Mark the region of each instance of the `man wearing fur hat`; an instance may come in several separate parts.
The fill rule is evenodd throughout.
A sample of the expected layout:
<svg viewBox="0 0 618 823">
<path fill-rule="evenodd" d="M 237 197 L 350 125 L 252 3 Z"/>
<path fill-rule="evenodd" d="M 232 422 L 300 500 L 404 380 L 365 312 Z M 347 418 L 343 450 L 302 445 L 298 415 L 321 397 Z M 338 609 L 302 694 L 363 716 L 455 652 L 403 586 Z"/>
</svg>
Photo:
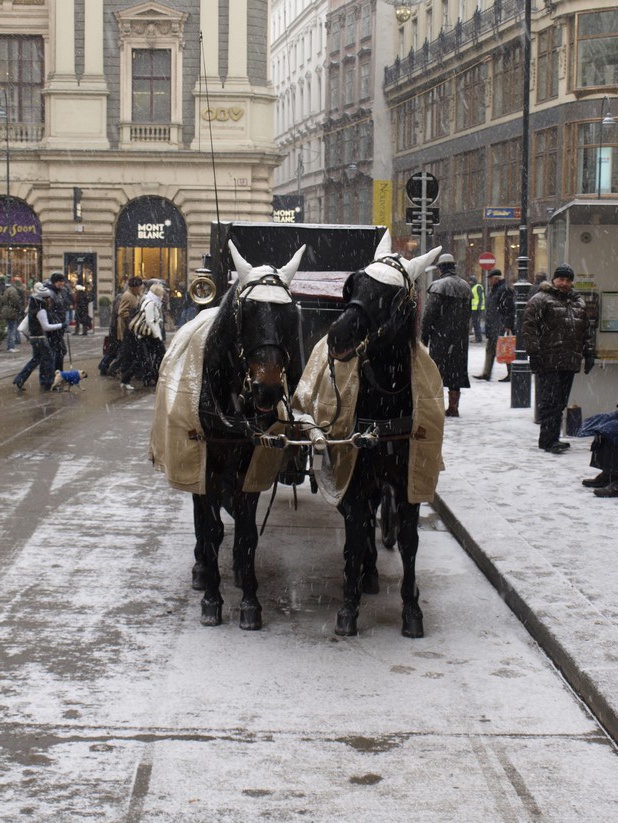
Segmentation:
<svg viewBox="0 0 618 823">
<path fill-rule="evenodd" d="M 523 323 L 524 344 L 529 357 L 531 371 L 538 375 L 538 410 L 540 423 L 539 448 L 553 454 L 560 454 L 569 448 L 569 444 L 559 440 L 560 428 L 563 412 L 567 405 L 575 373 L 580 372 L 582 357 L 585 364 L 584 370 L 587 375 L 594 366 L 594 356 L 585 303 L 582 297 L 573 289 L 574 271 L 569 265 L 562 263 L 555 269 L 551 282 L 540 283 L 539 291 L 527 302 Z"/>
<path fill-rule="evenodd" d="M 446 417 L 459 417 L 458 407 L 461 388 L 470 388 L 467 368 L 469 332 L 472 295 L 470 285 L 457 274 L 454 258 L 451 254 L 443 254 L 439 257 L 437 265 L 441 276 L 429 286 L 425 311 L 423 317 L 421 338 L 424 345 L 429 346 L 430 355 L 438 367 L 445 387 L 448 388 L 448 406 L 446 410 Z"/>
</svg>

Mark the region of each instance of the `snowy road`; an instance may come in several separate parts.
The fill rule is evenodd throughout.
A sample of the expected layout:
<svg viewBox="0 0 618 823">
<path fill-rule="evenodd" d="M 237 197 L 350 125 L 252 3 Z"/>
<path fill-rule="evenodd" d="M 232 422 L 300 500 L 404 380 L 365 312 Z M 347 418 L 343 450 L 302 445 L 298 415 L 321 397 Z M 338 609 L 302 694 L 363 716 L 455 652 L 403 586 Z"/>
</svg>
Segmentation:
<svg viewBox="0 0 618 823">
<path fill-rule="evenodd" d="M 399 560 L 393 553 L 380 552 L 381 594 L 364 599 L 357 638 L 338 639 L 332 630 L 340 597 L 342 533 L 339 515 L 302 486 L 297 513 L 292 510 L 289 489 L 281 491 L 258 550 L 258 572 L 265 627 L 259 634 L 238 630 L 238 594 L 231 584 L 229 535 L 223 547 L 224 625 L 212 630 L 199 625 L 199 593 L 191 590 L 192 535 L 190 498 L 170 490 L 145 459 L 153 395 L 144 391 L 122 399 L 116 382 L 91 377 L 84 392 L 40 397 L 35 385 L 18 397 L 5 380 L 0 388 L 0 604 L 0 820 L 44 823 L 210 821 L 488 821 L 581 821 L 618 818 L 618 761 L 614 749 L 525 631 L 429 507 L 423 507 L 419 574 L 426 638 L 412 641 L 400 636 Z"/>
</svg>

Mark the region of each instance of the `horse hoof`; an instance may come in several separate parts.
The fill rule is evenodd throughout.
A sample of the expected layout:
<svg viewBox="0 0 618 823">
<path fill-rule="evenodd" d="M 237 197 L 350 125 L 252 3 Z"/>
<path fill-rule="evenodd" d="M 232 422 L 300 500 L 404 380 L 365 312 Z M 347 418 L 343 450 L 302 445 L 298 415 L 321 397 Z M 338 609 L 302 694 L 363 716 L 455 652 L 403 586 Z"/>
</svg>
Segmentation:
<svg viewBox="0 0 618 823">
<path fill-rule="evenodd" d="M 418 606 L 404 606 L 402 614 L 402 636 L 410 638 L 420 638 L 424 637 L 423 622 L 423 616 L 422 612 Z"/>
<path fill-rule="evenodd" d="M 239 625 L 241 629 L 248 631 L 254 631 L 261 630 L 262 626 L 262 611 L 260 605 L 245 605 L 241 604 L 240 611 L 240 621 Z"/>
<path fill-rule="evenodd" d="M 358 609 L 352 610 L 344 607 L 338 611 L 335 629 L 335 634 L 338 636 L 343 636 L 345 637 L 354 636 L 358 635 L 357 626 Z"/>
<path fill-rule="evenodd" d="M 377 570 L 367 573 L 363 573 L 362 578 L 362 593 L 374 595 L 379 593 L 380 590 L 379 577 Z"/>
<path fill-rule="evenodd" d="M 204 591 L 207 587 L 206 569 L 203 563 L 196 562 L 192 569 L 192 589 L 198 591 Z"/>
<path fill-rule="evenodd" d="M 210 627 L 219 626 L 222 622 L 222 610 L 223 600 L 208 600 L 204 597 L 201 601 L 201 607 L 202 611 L 200 621 L 202 625 Z"/>
</svg>

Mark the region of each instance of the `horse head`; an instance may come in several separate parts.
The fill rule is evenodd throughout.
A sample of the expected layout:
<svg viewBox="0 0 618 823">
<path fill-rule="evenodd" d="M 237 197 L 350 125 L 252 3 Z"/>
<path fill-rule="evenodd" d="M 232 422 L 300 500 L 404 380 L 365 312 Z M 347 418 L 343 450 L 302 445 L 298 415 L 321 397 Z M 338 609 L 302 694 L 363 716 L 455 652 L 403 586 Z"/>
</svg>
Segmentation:
<svg viewBox="0 0 618 823">
<path fill-rule="evenodd" d="M 341 360 L 349 360 L 359 352 L 359 346 L 367 356 L 374 350 L 393 343 L 397 340 L 413 340 L 415 335 L 415 319 L 416 303 L 414 289 L 414 282 L 440 253 L 441 246 L 411 260 L 391 251 L 391 239 L 388 230 L 378 245 L 372 262 L 362 270 L 351 274 L 344 285 L 343 291 L 344 311 L 332 324 L 328 333 L 328 348 L 332 357 Z"/>
<path fill-rule="evenodd" d="M 241 411 L 245 417 L 273 414 L 286 392 L 292 390 L 300 375 L 300 355 L 298 309 L 291 295 L 289 286 L 299 266 L 306 246 L 301 247 L 285 265 L 279 269 L 271 265 L 253 267 L 242 256 L 230 240 L 229 246 L 239 279 L 230 290 L 221 304 L 215 335 L 219 345 L 218 363 L 221 393 L 227 389 L 234 398 L 235 412 Z"/>
</svg>

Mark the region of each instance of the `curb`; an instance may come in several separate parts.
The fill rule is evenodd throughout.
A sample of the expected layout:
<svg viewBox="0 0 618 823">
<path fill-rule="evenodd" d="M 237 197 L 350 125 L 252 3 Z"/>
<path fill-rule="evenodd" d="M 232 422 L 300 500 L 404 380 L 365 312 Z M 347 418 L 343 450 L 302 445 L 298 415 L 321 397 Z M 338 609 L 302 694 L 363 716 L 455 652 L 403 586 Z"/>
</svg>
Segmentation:
<svg viewBox="0 0 618 823">
<path fill-rule="evenodd" d="M 474 497 L 472 488 L 463 480 L 451 477 L 443 486 L 449 486 L 440 495 L 436 493 L 433 506 L 451 532 L 510 608 L 614 742 L 618 743 L 618 653 L 615 647 L 615 629 L 608 619 L 532 546 L 520 536 L 506 519 L 486 502 Z M 475 517 L 470 516 L 470 502 L 475 498 Z"/>
</svg>

